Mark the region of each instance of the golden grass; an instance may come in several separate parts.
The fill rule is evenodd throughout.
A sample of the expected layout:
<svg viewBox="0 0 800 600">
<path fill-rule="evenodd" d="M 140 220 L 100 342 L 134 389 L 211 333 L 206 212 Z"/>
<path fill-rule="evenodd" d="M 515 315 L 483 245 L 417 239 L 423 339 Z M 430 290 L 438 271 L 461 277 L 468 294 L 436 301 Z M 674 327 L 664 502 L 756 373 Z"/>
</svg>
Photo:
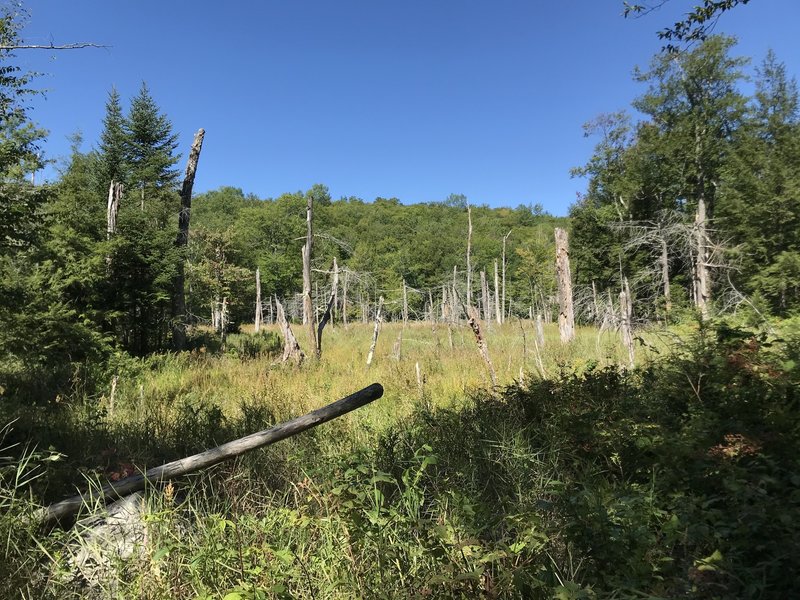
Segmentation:
<svg viewBox="0 0 800 600">
<path fill-rule="evenodd" d="M 382 325 L 372 366 L 368 369 L 365 364 L 373 329 L 372 323 L 328 326 L 324 333 L 322 359 L 308 357 L 301 367 L 267 358 L 244 360 L 228 355 L 214 355 L 198 352 L 165 358 L 162 365 L 137 381 L 121 382 L 121 404 L 141 415 L 143 410 L 167 411 L 178 401 L 198 402 L 219 406 L 226 416 L 236 417 L 244 404 L 267 406 L 277 420 L 283 420 L 315 409 L 375 382 L 380 382 L 385 388 L 385 397 L 348 419 L 350 426 L 375 430 L 403 419 L 420 403 L 436 407 L 455 407 L 463 403 L 475 389 L 491 387 L 488 370 L 479 353 L 472 331 L 464 324 L 450 328 L 442 323 L 411 322 L 405 327 L 400 323 L 387 323 Z M 502 324 L 482 324 L 500 388 L 519 382 L 563 372 L 579 372 L 594 365 L 624 364 L 626 355 L 615 332 L 599 334 L 595 327 L 578 328 L 576 339 L 567 345 L 560 343 L 556 324 L 545 325 L 545 343 L 538 356 L 533 323 L 516 320 Z M 649 360 L 647 348 L 637 346 L 637 362 Z M 307 346 L 302 328 L 295 326 L 301 345 Z M 420 387 L 416 373 L 417 363 L 423 380 Z M 399 342 L 400 356 L 395 352 Z"/>
</svg>

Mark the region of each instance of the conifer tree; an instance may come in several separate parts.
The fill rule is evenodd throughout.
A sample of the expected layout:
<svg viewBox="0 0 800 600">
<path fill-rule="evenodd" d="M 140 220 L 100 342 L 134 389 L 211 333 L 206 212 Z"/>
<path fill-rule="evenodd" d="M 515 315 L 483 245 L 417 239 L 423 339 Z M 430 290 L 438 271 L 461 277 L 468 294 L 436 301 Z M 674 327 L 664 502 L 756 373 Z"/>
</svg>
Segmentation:
<svg viewBox="0 0 800 600">
<path fill-rule="evenodd" d="M 173 154 L 177 147 L 177 134 L 173 133 L 171 122 L 159 109 L 144 82 L 138 94 L 132 100 L 129 114 L 124 124 L 125 128 L 127 150 L 126 159 L 130 169 L 129 184 L 144 191 L 153 190 L 174 189 L 178 179 L 178 171 L 173 167 L 180 158 Z"/>
<path fill-rule="evenodd" d="M 106 103 L 106 112 L 103 122 L 103 129 L 100 136 L 100 142 L 98 148 L 97 180 L 99 190 L 105 191 L 112 180 L 126 184 L 126 155 L 127 147 L 126 122 L 122 110 L 119 92 L 113 86 L 108 95 L 108 99 Z"/>
</svg>

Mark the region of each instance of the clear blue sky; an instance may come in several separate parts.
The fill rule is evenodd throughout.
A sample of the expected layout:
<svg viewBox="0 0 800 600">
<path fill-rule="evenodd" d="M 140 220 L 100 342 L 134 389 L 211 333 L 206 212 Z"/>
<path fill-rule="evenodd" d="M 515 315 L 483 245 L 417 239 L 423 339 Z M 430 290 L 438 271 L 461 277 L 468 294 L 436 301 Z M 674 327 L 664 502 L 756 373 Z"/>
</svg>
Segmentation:
<svg viewBox="0 0 800 600">
<path fill-rule="evenodd" d="M 622 19 L 622 0 L 476 1 L 291 0 L 255 2 L 184 1 L 28 0 L 31 18 L 24 35 L 29 43 L 93 41 L 111 48 L 63 52 L 31 51 L 17 53 L 22 66 L 45 73 L 37 84 L 48 90 L 46 99 L 36 102 L 33 117 L 51 133 L 45 150 L 51 159 L 68 155 L 70 133 L 82 132 L 87 150 L 96 144 L 108 91 L 114 84 L 127 102 L 144 80 L 180 135 L 181 150 L 185 156 L 195 130 L 203 126 L 207 133 L 196 182 L 198 192 L 229 184 L 264 198 L 305 189 L 318 182 L 328 185 L 334 198 L 349 194 L 371 200 L 378 196 L 397 197 L 406 203 L 444 199 L 450 193 L 465 193 L 472 203 L 497 206 L 540 203 L 553 214 L 565 214 L 585 182 L 569 178 L 569 168 L 586 162 L 594 142 L 583 138 L 581 124 L 600 113 L 626 108 L 642 88 L 630 80 L 634 65 L 645 65 L 661 45 L 655 33 L 691 7 L 696 1 L 676 0 L 644 19 Z M 739 37 L 738 53 L 760 59 L 772 47 L 793 76 L 800 72 L 800 0 L 754 0 L 722 17 L 717 30 Z"/>
</svg>

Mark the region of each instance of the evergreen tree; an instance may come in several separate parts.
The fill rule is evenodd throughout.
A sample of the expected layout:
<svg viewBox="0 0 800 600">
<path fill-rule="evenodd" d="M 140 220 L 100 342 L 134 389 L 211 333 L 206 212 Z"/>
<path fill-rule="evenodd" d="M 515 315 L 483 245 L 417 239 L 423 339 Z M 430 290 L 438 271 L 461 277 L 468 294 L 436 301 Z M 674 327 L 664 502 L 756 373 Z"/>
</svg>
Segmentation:
<svg viewBox="0 0 800 600">
<path fill-rule="evenodd" d="M 180 157 L 174 155 L 177 145 L 177 134 L 172 133 L 172 123 L 160 111 L 144 82 L 139 93 L 132 100 L 128 117 L 124 123 L 127 147 L 126 158 L 130 172 L 128 177 L 130 185 L 140 189 L 144 195 L 147 190 L 169 190 L 175 187 L 178 179 L 178 171 L 173 168 Z"/>
<path fill-rule="evenodd" d="M 127 184 L 126 161 L 127 141 L 125 117 L 123 115 L 120 96 L 116 88 L 112 86 L 106 105 L 106 112 L 103 122 L 103 129 L 101 133 L 98 149 L 96 176 L 99 189 L 105 191 L 112 180 Z"/>
</svg>

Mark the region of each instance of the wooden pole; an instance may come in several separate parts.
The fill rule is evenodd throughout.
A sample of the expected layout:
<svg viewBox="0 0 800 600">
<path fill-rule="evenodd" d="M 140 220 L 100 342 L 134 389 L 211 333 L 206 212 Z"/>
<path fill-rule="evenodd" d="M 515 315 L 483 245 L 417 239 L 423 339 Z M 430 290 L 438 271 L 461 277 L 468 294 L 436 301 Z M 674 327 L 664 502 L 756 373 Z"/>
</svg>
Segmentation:
<svg viewBox="0 0 800 600">
<path fill-rule="evenodd" d="M 348 307 L 347 302 L 348 280 L 349 276 L 349 270 L 345 267 L 344 274 L 343 290 L 342 309 L 342 321 L 345 328 L 347 328 L 348 323 L 347 320 Z"/>
<path fill-rule="evenodd" d="M 256 449 L 267 446 L 329 421 L 366 405 L 382 397 L 384 388 L 377 382 L 363 389 L 324 407 L 270 428 L 227 443 L 212 449 L 150 469 L 144 473 L 105 485 L 100 490 L 88 492 L 51 505 L 38 511 L 35 516 L 36 520 L 44 524 L 59 520 L 77 513 L 83 506 L 91 506 L 98 500 L 105 502 L 110 499 L 115 500 L 144 488 L 149 484 L 158 484 L 217 464 Z"/>
<path fill-rule="evenodd" d="M 556 254 L 556 269 L 559 297 L 559 329 L 562 343 L 571 342 L 575 336 L 575 331 L 572 290 L 571 273 L 570 268 L 568 239 L 566 231 L 560 228 L 555 228 Z"/>
<path fill-rule="evenodd" d="M 486 278 L 486 274 L 484 270 L 481 270 L 480 273 L 481 295 L 481 305 L 483 317 L 483 321 L 487 321 L 491 318 L 490 314 L 489 297 Z"/>
<path fill-rule="evenodd" d="M 172 327 L 172 337 L 174 350 L 181 350 L 185 347 L 186 337 L 185 275 L 185 249 L 188 245 L 191 205 L 192 193 L 195 176 L 205 132 L 202 128 L 196 132 L 190 151 L 180 195 L 181 203 L 178 222 L 178 232 L 175 244 L 179 250 L 176 274 L 173 280 Z"/>
</svg>

